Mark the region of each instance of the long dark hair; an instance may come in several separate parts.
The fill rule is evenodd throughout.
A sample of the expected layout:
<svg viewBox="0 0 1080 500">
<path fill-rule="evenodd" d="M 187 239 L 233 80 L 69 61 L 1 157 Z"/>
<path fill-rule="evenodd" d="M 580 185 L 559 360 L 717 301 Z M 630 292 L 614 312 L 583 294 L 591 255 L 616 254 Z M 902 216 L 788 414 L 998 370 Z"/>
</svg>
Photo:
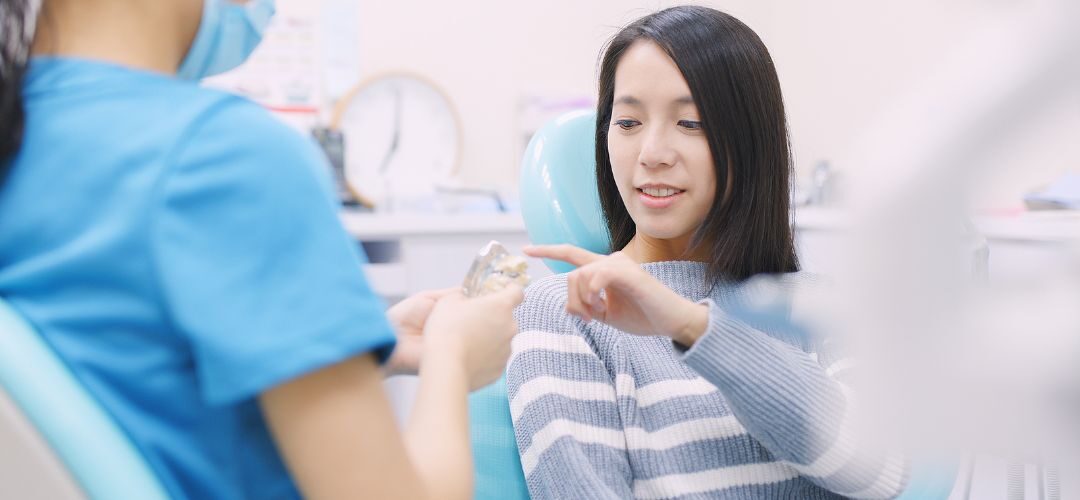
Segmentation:
<svg viewBox="0 0 1080 500">
<path fill-rule="evenodd" d="M 616 68 L 623 53 L 637 40 L 648 40 L 657 44 L 672 58 L 688 84 L 713 157 L 717 183 L 717 196 L 705 219 L 691 239 L 690 251 L 704 251 L 709 255 L 708 270 L 710 281 L 741 281 L 759 273 L 797 272 L 799 265 L 795 252 L 790 215 L 789 186 L 792 166 L 787 124 L 779 81 L 770 54 L 757 35 L 743 23 L 728 14 L 699 6 L 672 7 L 639 19 L 618 32 L 607 45 L 600 64 L 599 95 L 596 128 L 596 177 L 602 209 L 614 251 L 625 247 L 635 235 L 636 227 L 623 203 L 613 177 L 607 143 L 612 111 Z"/>
<path fill-rule="evenodd" d="M 35 18 L 33 0 L 1 0 L 0 5 L 0 188 L 7 176 L 13 157 L 21 145 L 25 120 L 22 92 L 23 78 L 26 73 Z"/>
</svg>

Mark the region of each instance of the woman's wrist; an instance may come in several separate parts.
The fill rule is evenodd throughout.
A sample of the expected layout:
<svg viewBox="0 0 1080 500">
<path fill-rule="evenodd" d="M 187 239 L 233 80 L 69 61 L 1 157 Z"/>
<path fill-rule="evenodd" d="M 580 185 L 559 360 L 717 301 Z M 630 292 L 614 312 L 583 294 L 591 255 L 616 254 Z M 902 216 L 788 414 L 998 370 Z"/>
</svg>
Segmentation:
<svg viewBox="0 0 1080 500">
<path fill-rule="evenodd" d="M 426 350 L 425 357 L 418 374 L 422 385 L 433 384 L 441 388 L 440 392 L 458 393 L 467 394 L 469 390 L 469 376 L 466 356 L 463 349 L 448 342 L 444 349 L 434 348 Z"/>
<path fill-rule="evenodd" d="M 450 368 L 458 368 L 464 372 L 467 360 L 467 349 L 462 340 L 450 335 L 444 335 L 442 336 L 430 338 L 428 342 L 424 347 L 423 362 L 424 366 L 429 363 L 438 365 L 440 370 L 444 370 Z"/>
<path fill-rule="evenodd" d="M 706 333 L 708 326 L 708 318 L 709 308 L 707 304 L 698 303 L 686 301 L 685 305 L 687 306 L 681 317 L 685 319 L 682 326 L 676 330 L 672 337 L 674 341 L 688 348 L 692 346 Z"/>
</svg>

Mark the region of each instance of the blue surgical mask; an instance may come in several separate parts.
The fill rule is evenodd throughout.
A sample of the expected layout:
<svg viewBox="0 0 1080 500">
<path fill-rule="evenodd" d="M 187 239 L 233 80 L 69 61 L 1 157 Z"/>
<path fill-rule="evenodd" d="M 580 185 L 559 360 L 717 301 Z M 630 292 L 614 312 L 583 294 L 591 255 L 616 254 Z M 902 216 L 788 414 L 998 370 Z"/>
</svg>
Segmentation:
<svg viewBox="0 0 1080 500">
<path fill-rule="evenodd" d="M 262 40 L 264 31 L 275 11 L 275 0 L 252 0 L 245 4 L 234 3 L 230 0 L 204 0 L 203 14 L 197 34 L 186 56 L 179 67 L 178 76 L 183 79 L 196 80 L 226 72 L 239 66 L 247 59 Z"/>
</svg>

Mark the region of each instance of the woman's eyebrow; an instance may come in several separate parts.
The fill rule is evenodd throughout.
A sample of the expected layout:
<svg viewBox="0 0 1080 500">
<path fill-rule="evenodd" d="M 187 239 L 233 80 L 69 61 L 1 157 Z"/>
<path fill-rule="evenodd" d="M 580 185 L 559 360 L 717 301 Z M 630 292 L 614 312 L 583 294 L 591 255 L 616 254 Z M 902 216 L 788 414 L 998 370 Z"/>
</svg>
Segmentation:
<svg viewBox="0 0 1080 500">
<path fill-rule="evenodd" d="M 619 104 L 639 107 L 643 106 L 642 101 L 631 95 L 624 95 L 616 98 L 613 102 L 613 106 Z M 671 102 L 674 107 L 681 107 L 689 105 L 695 105 L 694 99 L 691 95 L 688 95 L 677 98 Z"/>
</svg>

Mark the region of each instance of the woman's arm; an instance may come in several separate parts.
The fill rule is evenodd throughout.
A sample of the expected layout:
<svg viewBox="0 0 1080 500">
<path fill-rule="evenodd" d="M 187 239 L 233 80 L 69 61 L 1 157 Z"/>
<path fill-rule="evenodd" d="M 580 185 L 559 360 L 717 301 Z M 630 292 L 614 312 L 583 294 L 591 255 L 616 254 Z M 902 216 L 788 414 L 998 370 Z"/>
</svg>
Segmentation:
<svg viewBox="0 0 1080 500">
<path fill-rule="evenodd" d="M 900 494 L 906 481 L 908 466 L 904 457 L 867 448 L 854 430 L 850 402 L 845 389 L 811 355 L 725 314 L 715 304 L 690 302 L 659 282 L 623 253 L 602 256 L 574 247 L 564 245 L 526 248 L 527 255 L 566 261 L 580 267 L 567 275 L 567 311 L 586 320 L 597 319 L 628 333 L 666 336 L 690 348 L 682 360 L 720 390 L 747 431 L 779 459 L 791 464 L 801 475 L 824 488 L 852 498 L 889 498 Z"/>
<path fill-rule="evenodd" d="M 403 436 L 399 430 L 383 390 L 382 374 L 371 354 L 351 359 L 273 387 L 260 396 L 261 407 L 285 462 L 305 497 L 315 499 L 359 498 L 448 499 L 467 499 L 472 497 L 473 468 L 468 435 L 467 392 L 496 380 L 502 372 L 509 355 L 509 342 L 517 330 L 511 311 L 522 300 L 521 288 L 511 287 L 503 291 L 475 299 L 465 299 L 456 293 L 439 299 L 425 323 L 420 385 L 410 419 Z"/>
<path fill-rule="evenodd" d="M 435 423 L 436 430 L 442 430 L 446 439 L 439 452 L 452 456 L 433 471 L 431 464 L 424 465 L 413 462 L 411 449 L 402 438 L 382 385 L 382 375 L 371 355 L 349 360 L 274 387 L 261 396 L 260 403 L 273 435 L 293 477 L 307 499 L 385 498 L 419 499 L 432 498 L 467 499 L 470 494 L 471 472 L 467 441 L 463 448 L 457 436 L 465 434 L 465 392 L 462 372 L 447 365 L 441 375 L 436 368 L 428 371 L 429 377 L 421 384 L 436 385 L 443 381 L 446 393 L 459 396 L 444 398 L 443 419 Z M 440 481 L 442 477 L 454 478 L 450 485 Z"/>
<path fill-rule="evenodd" d="M 557 278 L 539 281 L 529 289 L 528 298 L 517 310 L 520 333 L 513 342 L 513 354 L 507 370 L 507 382 L 514 427 L 530 494 L 534 499 L 619 499 L 632 497 L 632 479 L 615 389 L 614 377 L 593 347 L 576 325 L 576 321 L 564 313 L 566 290 Z"/>
<path fill-rule="evenodd" d="M 729 316 L 709 302 L 707 328 L 684 355 L 683 361 L 719 389 L 746 430 L 775 456 L 793 466 L 802 476 L 831 491 L 853 498 L 892 498 L 901 492 L 907 477 L 908 465 L 904 456 L 867 447 L 855 428 L 849 391 L 830 373 L 847 363 L 841 360 L 833 362 L 826 356 L 820 360 L 792 345 L 782 341 Z"/>
<path fill-rule="evenodd" d="M 427 488 L 428 498 L 472 498 L 474 473 L 469 436 L 468 405 L 468 393 L 494 380 L 497 376 L 485 378 L 483 383 L 471 385 L 464 367 L 468 361 L 464 355 L 445 351 L 438 356 L 427 355 L 420 371 L 420 384 L 405 432 L 405 443 L 413 462 Z M 507 355 L 498 355 L 500 368 L 505 366 Z M 447 349 L 455 348 L 448 344 Z"/>
</svg>

